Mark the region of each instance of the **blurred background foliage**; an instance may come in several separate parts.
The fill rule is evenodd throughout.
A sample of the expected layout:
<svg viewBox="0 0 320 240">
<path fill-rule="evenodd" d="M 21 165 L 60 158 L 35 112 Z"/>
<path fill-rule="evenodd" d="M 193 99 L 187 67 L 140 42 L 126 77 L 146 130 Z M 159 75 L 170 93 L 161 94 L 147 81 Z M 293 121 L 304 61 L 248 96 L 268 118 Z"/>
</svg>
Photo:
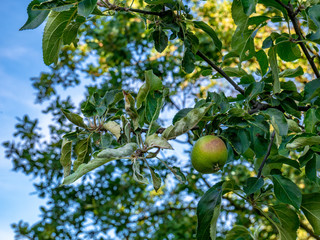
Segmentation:
<svg viewBox="0 0 320 240">
<path fill-rule="evenodd" d="M 253 164 L 244 158 L 237 159 L 226 167 L 225 176 L 220 173 L 209 176 L 195 173 L 189 160 L 189 149 L 194 140 L 191 133 L 175 141 L 174 147 L 179 154 L 169 150 L 162 153 L 162 158 L 171 166 L 180 166 L 187 178 L 187 184 L 180 184 L 165 167 L 157 162 L 152 163 L 165 181 L 159 192 L 155 192 L 152 187 L 136 183 L 132 178 L 131 162 L 124 160 L 110 163 L 83 177 L 76 185 L 59 187 L 63 176 L 63 170 L 59 162 L 62 136 L 74 128 L 62 114 L 60 108 L 79 112 L 79 107 L 72 103 L 73 95 L 63 99 L 60 95 L 60 90 L 74 87 L 82 82 L 86 82 L 86 91 L 83 97 L 83 102 L 92 92 L 98 92 L 102 97 L 106 90 L 117 89 L 125 89 L 136 93 L 144 78 L 144 72 L 150 69 L 163 80 L 163 84 L 170 89 L 172 94 L 161 114 L 164 123 L 172 118 L 172 114 L 183 108 L 193 106 L 193 98 L 206 98 L 208 90 L 223 91 L 235 96 L 234 90 L 223 79 L 207 76 L 203 71 L 208 70 L 208 66 L 197 60 L 195 72 L 187 75 L 180 68 L 183 52 L 183 45 L 179 40 L 171 41 L 169 47 L 161 54 L 156 52 L 144 19 L 135 14 L 111 12 L 109 17 L 94 17 L 81 28 L 81 37 L 77 47 L 65 45 L 60 56 L 60 62 L 31 80 L 36 93 L 36 104 L 46 103 L 48 107 L 43 109 L 43 113 L 51 116 L 53 124 L 48 125 L 50 136 L 44 136 L 38 126 L 39 122 L 31 116 L 26 115 L 18 119 L 16 126 L 15 140 L 3 143 L 6 149 L 6 156 L 13 164 L 14 171 L 20 171 L 35 179 L 34 187 L 38 197 L 47 199 L 47 204 L 41 207 L 41 221 L 34 223 L 20 222 L 12 224 L 17 239 L 181 239 L 195 239 L 197 222 L 195 210 L 199 199 L 207 189 L 222 178 L 234 180 L 238 185 L 244 185 L 247 178 L 254 176 Z M 184 2 L 192 9 L 191 13 L 195 19 L 203 20 L 213 27 L 223 44 L 222 53 L 218 52 L 209 37 L 201 31 L 195 32 L 200 40 L 200 50 L 221 66 L 236 67 L 238 63 L 234 57 L 223 61 L 222 56 L 231 51 L 231 39 L 236 26 L 231 17 L 231 1 L 203 1 L 189 0 Z M 234 225 L 241 225 L 259 231 L 259 239 L 277 239 L 274 227 L 245 201 L 231 192 L 223 197 L 222 212 L 218 222 L 218 239 L 224 239 L 226 233 Z M 258 31 L 255 40 L 256 51 L 262 47 L 262 43 L 273 31 L 288 32 L 287 25 L 274 21 Z M 300 177 L 299 172 L 293 168 L 284 166 L 282 170 L 302 188 L 305 193 L 320 189 L 314 183 Z M 281 62 L 280 69 L 302 67 L 305 73 L 312 73 L 304 57 L 294 62 Z M 258 4 L 256 16 L 262 14 L 274 18 L 281 16 L 280 11 Z M 306 232 L 311 228 L 305 220 L 298 232 L 298 239 L 314 239 Z M 255 72 L 260 67 L 254 57 L 242 66 L 249 72 Z M 133 8 L 144 8 L 143 0 L 133 2 Z M 265 196 L 264 201 L 274 201 L 273 196 Z M 306 81 L 299 76 L 295 78 L 296 83 Z"/>
</svg>

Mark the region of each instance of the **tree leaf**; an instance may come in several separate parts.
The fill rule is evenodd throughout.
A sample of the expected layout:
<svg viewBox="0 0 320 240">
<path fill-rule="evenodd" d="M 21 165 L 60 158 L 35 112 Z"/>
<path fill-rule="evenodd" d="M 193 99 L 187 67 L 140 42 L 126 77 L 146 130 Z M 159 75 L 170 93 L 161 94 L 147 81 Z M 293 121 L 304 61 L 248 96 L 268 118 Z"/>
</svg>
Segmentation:
<svg viewBox="0 0 320 240">
<path fill-rule="evenodd" d="M 152 70 L 149 70 L 145 72 L 145 83 L 140 87 L 136 100 L 136 105 L 138 110 L 142 105 L 142 104 L 146 99 L 149 93 L 149 92 L 153 92 L 157 90 L 162 90 L 163 87 L 162 82 L 160 78 L 154 74 Z"/>
<path fill-rule="evenodd" d="M 64 170 L 64 177 L 67 177 L 69 174 L 70 176 L 71 166 L 71 157 L 72 145 L 72 141 L 70 141 L 65 138 L 63 138 L 62 146 L 61 149 L 61 153 L 60 162 Z"/>
<path fill-rule="evenodd" d="M 272 179 L 274 184 L 274 191 L 276 198 L 280 201 L 284 203 L 290 204 L 296 208 L 298 210 L 299 210 L 301 203 L 302 199 L 302 195 L 300 190 L 295 183 L 293 183 L 290 179 L 286 178 L 281 175 L 272 175 Z"/>
<path fill-rule="evenodd" d="M 80 2 L 79 1 L 78 8 L 78 14 L 84 17 L 88 17 L 93 11 L 95 8 L 97 4 L 97 0 L 84 0 Z"/>
<path fill-rule="evenodd" d="M 261 178 L 253 177 L 251 177 L 247 179 L 246 184 L 243 189 L 244 191 L 247 195 L 251 195 L 251 194 L 255 193 L 261 189 L 264 183 L 264 180 Z"/>
<path fill-rule="evenodd" d="M 62 112 L 69 121 L 78 126 L 83 128 L 87 128 L 86 124 L 84 122 L 82 117 L 77 114 L 73 113 L 66 109 L 61 109 Z"/>
<path fill-rule="evenodd" d="M 36 5 L 34 5 L 32 9 L 35 10 L 42 10 L 40 11 L 48 10 L 52 10 L 56 12 L 68 11 L 71 8 L 75 6 L 75 3 L 64 2 L 63 0 L 48 0 Z"/>
<path fill-rule="evenodd" d="M 257 59 L 260 66 L 262 76 L 264 76 L 267 72 L 269 66 L 268 62 L 268 58 L 264 50 L 262 49 L 257 52 L 256 53 L 256 59 Z"/>
<path fill-rule="evenodd" d="M 135 143 L 128 143 L 122 147 L 115 149 L 106 149 L 101 152 L 95 157 L 90 161 L 88 163 L 84 163 L 79 166 L 75 172 L 65 178 L 64 178 L 63 182 L 61 186 L 70 184 L 74 182 L 85 174 L 113 160 L 121 159 L 122 158 L 131 155 L 137 148 L 137 144 Z"/>
<path fill-rule="evenodd" d="M 85 18 L 80 16 L 77 17 L 77 18 L 68 25 L 63 34 L 63 43 L 66 44 L 70 44 L 74 42 L 76 38 L 78 31 L 81 25 L 85 22 Z"/>
<path fill-rule="evenodd" d="M 175 138 L 187 132 L 197 125 L 198 123 L 204 116 L 211 106 L 211 105 L 200 108 L 197 108 L 192 110 L 183 118 L 178 121 L 173 125 L 169 126 L 162 134 L 162 138 L 163 137 L 168 140 L 171 139 Z"/>
<path fill-rule="evenodd" d="M 298 161 L 294 160 L 291 159 L 280 155 L 274 155 L 276 156 L 271 156 L 268 158 L 268 162 L 267 163 L 269 164 L 280 163 L 288 165 L 293 167 L 300 171 L 300 165 Z"/>
<path fill-rule="evenodd" d="M 319 98 L 320 92 L 320 78 L 316 79 L 307 83 L 305 86 L 304 91 L 304 102 L 309 102 L 315 98 L 315 97 Z"/>
<path fill-rule="evenodd" d="M 316 235 L 320 235 L 320 193 L 312 193 L 310 194 L 303 194 L 302 196 L 302 200 L 301 209 L 311 225 Z"/>
<path fill-rule="evenodd" d="M 280 205 L 272 206 L 271 209 L 274 213 L 280 222 L 280 224 L 278 221 L 274 221 L 273 223 L 277 229 L 280 235 L 280 240 L 296 240 L 297 238 L 297 231 L 299 227 L 299 220 L 298 216 L 295 211 L 283 204 L 278 204 Z"/>
<path fill-rule="evenodd" d="M 113 121 L 108 121 L 107 123 L 103 124 L 103 127 L 114 135 L 117 139 L 118 140 L 120 138 L 121 134 L 121 128 L 119 124 L 117 122 Z"/>
<path fill-rule="evenodd" d="M 251 233 L 248 229 L 241 225 L 235 225 L 231 230 L 227 232 L 225 239 L 226 240 L 254 240 L 254 239 Z"/>
<path fill-rule="evenodd" d="M 300 76 L 304 74 L 304 72 L 301 66 L 300 66 L 295 69 L 286 69 L 283 71 L 279 73 L 279 77 L 286 78 L 292 78 Z M 281 82 L 281 86 L 286 82 Z"/>
<path fill-rule="evenodd" d="M 216 240 L 216 225 L 220 212 L 221 201 L 222 195 L 222 187 L 216 184 L 216 185 L 212 187 L 203 195 L 198 204 L 197 209 L 198 224 L 197 231 L 197 240 Z"/>
<path fill-rule="evenodd" d="M 271 123 L 276 132 L 281 136 L 286 136 L 288 133 L 288 124 L 284 115 L 280 110 L 274 108 L 270 108 L 264 111 L 270 118 Z"/>
<path fill-rule="evenodd" d="M 139 161 L 136 158 L 135 160 L 134 158 L 132 167 L 133 171 L 133 176 L 134 180 L 138 182 L 138 183 L 147 184 L 149 183 L 147 178 L 146 178 L 141 174 Z"/>
<path fill-rule="evenodd" d="M 188 74 L 192 73 L 194 71 L 195 67 L 195 66 L 194 62 L 196 61 L 195 56 L 191 49 L 187 48 L 184 54 L 184 56 L 182 62 L 182 67 L 184 71 Z"/>
<path fill-rule="evenodd" d="M 209 25 L 202 21 L 193 21 L 193 23 L 195 27 L 200 29 L 207 33 L 211 38 L 213 41 L 215 45 L 218 49 L 220 51 L 222 47 L 222 43 L 215 32 Z"/>
<path fill-rule="evenodd" d="M 316 184 L 318 179 L 317 172 L 317 158 L 315 154 L 314 157 L 306 163 L 305 170 L 306 177 L 311 181 L 315 182 Z"/>
<path fill-rule="evenodd" d="M 50 65 L 51 63 L 55 63 L 58 61 L 58 57 L 60 49 L 62 42 L 63 33 L 71 21 L 74 16 L 76 12 L 76 8 L 73 8 L 68 11 L 58 12 L 52 11 L 49 16 L 48 20 L 45 27 L 42 41 L 43 57 L 45 65 Z"/>
<path fill-rule="evenodd" d="M 146 137 L 145 143 L 148 148 L 153 148 L 155 147 L 163 149 L 173 149 L 171 145 L 170 145 L 166 139 L 161 136 L 158 136 L 156 133 Z"/>
<path fill-rule="evenodd" d="M 286 146 L 286 148 L 291 150 L 304 147 L 306 146 L 319 145 L 320 141 L 320 136 L 311 136 L 309 137 L 299 137 L 295 138 L 292 142 L 289 142 Z"/>
<path fill-rule="evenodd" d="M 276 42 L 280 42 L 275 46 L 277 46 L 276 48 L 278 56 L 284 61 L 289 62 L 295 61 L 301 57 L 301 52 L 299 47 L 297 43 L 294 43 L 290 41 L 285 37 L 280 37 L 276 39 Z"/>
<path fill-rule="evenodd" d="M 144 2 L 148 3 L 146 4 L 151 4 L 155 5 L 169 3 L 174 3 L 174 0 L 144 0 Z"/>
<path fill-rule="evenodd" d="M 147 165 L 150 171 L 152 179 L 154 189 L 156 192 L 160 189 L 161 185 L 161 179 L 159 175 L 160 174 L 158 174 L 155 172 L 154 171 L 149 165 Z"/>
<path fill-rule="evenodd" d="M 75 145 L 75 152 L 77 156 L 77 158 L 75 162 L 74 163 L 73 170 L 76 171 L 79 166 L 83 163 L 87 163 L 88 162 L 90 158 L 91 148 L 91 139 L 89 136 L 88 138 L 81 140 Z"/>
<path fill-rule="evenodd" d="M 316 113 L 316 109 L 312 108 L 305 113 L 304 123 L 305 125 L 305 131 L 308 133 L 315 133 L 317 132 L 316 129 L 317 124 L 320 123 L 320 117 L 319 119 Z"/>
<path fill-rule="evenodd" d="M 254 0 L 241 0 L 244 12 L 247 16 L 249 16 L 253 13 L 255 12 L 256 2 L 258 1 Z"/>
<path fill-rule="evenodd" d="M 173 125 L 182 118 L 186 116 L 193 108 L 184 108 L 186 109 L 182 109 L 177 112 L 174 117 L 172 121 L 172 123 Z"/>
<path fill-rule="evenodd" d="M 98 158 L 119 158 L 130 155 L 137 149 L 137 144 L 135 143 L 128 143 L 122 147 L 115 149 L 108 148 L 103 150 L 99 153 L 97 155 Z"/>
<path fill-rule="evenodd" d="M 309 37 L 312 40 L 316 40 L 320 39 L 320 13 L 319 15 L 320 9 L 320 5 L 316 5 L 312 6 L 306 11 L 308 15 L 313 22 L 317 27 L 317 31 L 314 33 Z"/>
<path fill-rule="evenodd" d="M 273 90 L 274 94 L 279 93 L 280 93 L 281 89 L 280 86 L 279 75 L 279 71 L 276 52 L 277 47 L 275 46 L 270 48 L 268 53 L 270 66 L 272 72 L 273 82 Z"/>
<path fill-rule="evenodd" d="M 153 33 L 153 39 L 155 43 L 155 49 L 158 51 L 156 52 L 162 53 L 168 45 L 168 38 L 165 32 L 161 30 L 155 30 Z"/>
<path fill-rule="evenodd" d="M 27 8 L 28 18 L 25 24 L 19 29 L 20 31 L 30 29 L 34 29 L 41 25 L 44 21 L 48 15 L 50 11 L 47 10 L 41 11 L 32 10 L 33 6 L 40 4 L 42 2 L 44 2 L 44 0 L 34 0 L 32 1 L 31 1 Z"/>
</svg>

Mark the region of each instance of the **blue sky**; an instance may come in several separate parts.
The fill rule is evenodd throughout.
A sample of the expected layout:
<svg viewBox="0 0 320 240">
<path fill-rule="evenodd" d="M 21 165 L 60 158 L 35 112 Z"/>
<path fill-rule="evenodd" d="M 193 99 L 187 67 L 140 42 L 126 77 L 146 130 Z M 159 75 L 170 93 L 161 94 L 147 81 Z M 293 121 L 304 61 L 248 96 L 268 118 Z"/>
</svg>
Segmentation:
<svg viewBox="0 0 320 240">
<path fill-rule="evenodd" d="M 14 126 L 16 123 L 16 117 L 20 117 L 25 114 L 29 114 L 31 119 L 40 118 L 43 127 L 51 119 L 41 114 L 41 109 L 44 107 L 34 103 L 35 97 L 35 92 L 32 88 L 30 78 L 34 76 L 38 76 L 41 71 L 45 71 L 47 68 L 42 61 L 41 42 L 43 26 L 35 30 L 18 32 L 19 28 L 23 25 L 27 18 L 26 8 L 30 1 L 20 0 L 14 1 L 3 1 L 0 10 L 1 27 L 0 48 L 0 120 L 1 124 L 0 133 L 0 143 L 13 138 Z M 4 157 L 4 148 L 0 145 L 0 239 L 7 240 L 14 239 L 14 234 L 10 226 L 11 223 L 17 222 L 22 219 L 31 223 L 39 220 L 39 206 L 45 203 L 44 200 L 38 199 L 36 195 L 30 195 L 34 190 L 31 177 L 28 177 L 21 173 L 12 172 L 12 163 Z"/>
</svg>

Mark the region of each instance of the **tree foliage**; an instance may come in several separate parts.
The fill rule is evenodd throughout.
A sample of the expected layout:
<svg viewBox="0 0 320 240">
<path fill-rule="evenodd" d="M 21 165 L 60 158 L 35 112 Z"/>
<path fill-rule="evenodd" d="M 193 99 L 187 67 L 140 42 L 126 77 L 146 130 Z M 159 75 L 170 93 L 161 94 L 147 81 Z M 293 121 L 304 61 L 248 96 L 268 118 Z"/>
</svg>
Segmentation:
<svg viewBox="0 0 320 240">
<path fill-rule="evenodd" d="M 309 236 L 320 240 L 319 181 L 318 172 L 320 159 L 320 83 L 318 46 L 320 39 L 320 2 L 292 0 L 238 0 L 218 2 L 212 1 L 150 0 L 139 1 L 49 0 L 33 0 L 28 7 L 28 20 L 20 30 L 36 28 L 46 19 L 42 45 L 44 62 L 50 67 L 50 71 L 32 79 L 38 102 L 50 101 L 44 113 L 52 115 L 54 124 L 50 125 L 50 140 L 43 140 L 37 121 L 25 115 L 16 126 L 17 142 L 5 142 L 7 157 L 13 161 L 15 170 L 41 179 L 35 185 L 38 195 L 48 199 L 47 207 L 41 207 L 43 221 L 30 225 L 22 221 L 13 225 L 17 237 L 35 239 L 114 239 L 114 235 L 121 239 L 305 239 Z M 201 175 L 192 168 L 188 154 L 184 152 L 200 137 L 214 133 L 226 142 L 229 157 L 226 165 L 220 172 L 210 175 Z M 72 97 L 62 100 L 56 87 L 60 85 L 66 88 L 79 84 L 85 78 L 90 83 L 80 107 L 76 109 L 71 102 Z"/>
</svg>

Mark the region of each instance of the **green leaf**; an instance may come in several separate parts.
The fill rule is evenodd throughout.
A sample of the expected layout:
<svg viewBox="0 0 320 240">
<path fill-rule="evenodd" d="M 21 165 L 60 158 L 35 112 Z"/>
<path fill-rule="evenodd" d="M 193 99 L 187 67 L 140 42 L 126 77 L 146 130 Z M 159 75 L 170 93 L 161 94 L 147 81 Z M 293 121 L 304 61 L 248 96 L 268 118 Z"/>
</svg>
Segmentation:
<svg viewBox="0 0 320 240">
<path fill-rule="evenodd" d="M 90 154 L 92 150 L 91 147 L 91 139 L 89 136 L 88 138 L 81 140 L 75 145 L 75 153 L 77 156 L 77 158 L 75 162 L 74 163 L 73 170 L 76 171 L 79 166 L 84 163 L 86 163 L 88 162 L 90 158 L 89 154 Z"/>
<path fill-rule="evenodd" d="M 288 124 L 284 115 L 280 110 L 272 108 L 270 108 L 264 111 L 264 113 L 265 113 L 270 117 L 271 123 L 276 132 L 281 136 L 286 136 L 288 133 Z"/>
<path fill-rule="evenodd" d="M 184 54 L 184 56 L 182 62 L 182 67 L 184 71 L 188 74 L 192 73 L 194 71 L 195 67 L 195 66 L 194 62 L 196 61 L 195 56 L 191 49 L 187 48 Z"/>
<path fill-rule="evenodd" d="M 195 27 L 200 29 L 207 33 L 212 39 L 215 45 L 218 49 L 220 51 L 222 47 L 222 43 L 215 32 L 209 25 L 202 21 L 193 21 L 193 23 Z"/>
<path fill-rule="evenodd" d="M 307 13 L 309 17 L 317 27 L 317 29 L 316 33 L 313 33 L 310 37 L 311 40 L 316 40 L 320 39 L 320 9 L 320 5 L 315 5 L 311 7 L 307 10 Z"/>
<path fill-rule="evenodd" d="M 121 134 L 121 128 L 119 124 L 117 122 L 113 121 L 108 121 L 107 123 L 103 124 L 104 129 L 105 129 L 110 132 L 115 136 L 117 140 L 120 138 Z"/>
<path fill-rule="evenodd" d="M 84 0 L 80 2 L 79 1 L 78 8 L 78 14 L 84 17 L 88 17 L 93 11 L 95 8 L 97 4 L 97 0 Z"/>
<path fill-rule="evenodd" d="M 268 52 L 269 58 L 270 67 L 272 72 L 273 82 L 273 90 L 274 94 L 279 93 L 280 93 L 281 89 L 280 86 L 279 75 L 279 71 L 276 52 L 276 47 L 271 47 Z"/>
<path fill-rule="evenodd" d="M 317 131 L 316 127 L 319 122 L 320 124 L 320 119 L 318 115 L 317 117 L 316 110 L 317 109 L 311 108 L 305 114 L 304 122 L 305 126 L 305 131 L 308 133 L 316 133 Z"/>
<path fill-rule="evenodd" d="M 142 105 L 142 104 L 146 99 L 150 91 L 151 92 L 152 92 L 156 90 L 162 90 L 163 87 L 161 79 L 154 74 L 152 70 L 149 70 L 145 72 L 145 82 L 141 87 L 139 90 L 136 100 L 136 105 L 138 110 Z"/>
<path fill-rule="evenodd" d="M 287 119 L 288 126 L 288 130 L 294 132 L 298 133 L 302 131 L 297 122 L 291 119 Z"/>
<path fill-rule="evenodd" d="M 298 216 L 295 211 L 283 204 L 278 204 L 280 205 L 272 206 L 271 209 L 278 219 L 278 221 L 273 221 L 273 223 L 277 229 L 280 235 L 280 240 L 296 240 L 297 238 L 297 231 L 299 227 L 299 220 Z"/>
<path fill-rule="evenodd" d="M 276 156 L 271 156 L 268 158 L 268 162 L 267 163 L 269 164 L 280 163 L 288 165 L 295 168 L 300 171 L 300 165 L 298 161 L 294 160 L 291 159 L 280 155 L 274 155 Z"/>
<path fill-rule="evenodd" d="M 35 0 L 31 1 L 27 8 L 28 18 L 25 24 L 19 29 L 20 31 L 30 29 L 34 29 L 38 27 L 38 26 L 42 24 L 48 15 L 50 11 L 47 10 L 41 11 L 32 10 L 33 6 L 40 4 L 42 2 L 44 2 L 44 0 Z"/>
<path fill-rule="evenodd" d="M 193 108 L 184 108 L 186 109 L 182 109 L 177 112 L 172 121 L 172 123 L 173 125 L 182 118 L 186 116 Z"/>
<path fill-rule="evenodd" d="M 320 91 L 320 78 L 316 79 L 307 83 L 305 86 L 304 91 L 304 102 L 310 102 L 313 98 L 318 97 L 319 99 Z"/>
<path fill-rule="evenodd" d="M 261 71 L 262 76 L 264 76 L 267 72 L 269 66 L 268 62 L 268 58 L 264 50 L 263 51 L 262 49 L 257 52 L 256 53 L 256 58 L 259 64 Z"/>
<path fill-rule="evenodd" d="M 264 91 L 265 83 L 263 82 L 253 82 L 255 83 L 251 83 L 249 86 L 245 91 L 245 95 L 247 99 L 248 103 L 249 102 L 253 99 L 257 97 L 258 95 Z"/>
<path fill-rule="evenodd" d="M 300 137 L 299 136 L 292 141 L 287 144 L 286 147 L 287 148 L 291 150 L 304 147 L 306 146 L 319 145 L 320 141 L 320 136 L 316 136 L 302 137 L 304 136 Z"/>
<path fill-rule="evenodd" d="M 87 128 L 86 124 L 84 122 L 82 117 L 77 114 L 73 113 L 66 109 L 61 109 L 62 112 L 69 121 L 78 126 L 83 128 Z"/>
<path fill-rule="evenodd" d="M 64 177 L 66 177 L 70 175 L 71 167 L 71 157 L 72 145 L 72 141 L 70 141 L 65 138 L 63 138 L 61 150 L 61 153 L 60 162 L 64 170 Z"/>
<path fill-rule="evenodd" d="M 85 174 L 113 160 L 121 159 L 122 158 L 130 155 L 134 153 L 134 152 L 137 148 L 137 144 L 135 143 L 128 143 L 122 147 L 115 149 L 106 149 L 101 152 L 89 162 L 81 164 L 74 173 L 66 177 L 63 182 L 62 185 L 66 185 L 70 184 L 74 182 Z"/>
<path fill-rule="evenodd" d="M 317 183 L 318 176 L 317 175 L 317 159 L 316 154 L 312 159 L 308 161 L 305 167 L 305 172 L 306 176 L 309 180 L 314 182 Z"/>
<path fill-rule="evenodd" d="M 264 180 L 261 178 L 253 177 L 251 177 L 247 179 L 246 184 L 243 189 L 244 191 L 248 196 L 254 193 L 255 193 L 261 189 L 264 183 Z"/>
<path fill-rule="evenodd" d="M 77 17 L 77 18 L 68 25 L 63 34 L 63 43 L 66 44 L 70 44 L 74 42 L 76 38 L 78 31 L 81 25 L 85 22 L 85 18 L 80 16 Z"/>
<path fill-rule="evenodd" d="M 296 208 L 298 210 L 300 207 L 302 199 L 302 195 L 300 190 L 295 183 L 293 183 L 290 179 L 286 178 L 281 175 L 272 175 L 272 180 L 274 184 L 274 191 L 276 198 L 280 201 L 284 203 L 290 204 Z"/>
<path fill-rule="evenodd" d="M 52 11 L 49 16 L 48 20 L 45 27 L 42 41 L 43 57 L 45 65 L 50 65 L 51 63 L 55 63 L 58 61 L 58 57 L 62 42 L 63 33 L 73 18 L 77 8 L 73 8 L 68 11 L 58 12 Z"/>
<path fill-rule="evenodd" d="M 301 209 L 311 225 L 316 235 L 320 235 L 320 193 L 313 193 L 309 194 L 303 194 L 302 199 Z"/>
<path fill-rule="evenodd" d="M 280 37 L 276 39 L 276 42 L 280 42 L 275 46 L 277 46 L 276 48 L 278 56 L 283 60 L 287 62 L 291 62 L 296 60 L 300 58 L 301 56 L 301 52 L 299 47 L 297 43 L 294 43 L 290 41 L 285 37 Z"/>
<path fill-rule="evenodd" d="M 63 0 L 49 0 L 33 6 L 33 10 L 42 10 L 40 11 L 48 10 L 52 10 L 58 12 L 66 11 L 70 10 L 70 8 L 74 7 L 75 4 L 73 3 L 64 2 Z"/>
<path fill-rule="evenodd" d="M 169 149 L 173 149 L 171 145 L 170 145 L 166 139 L 160 136 L 159 137 L 156 133 L 146 137 L 145 143 L 148 148 L 154 148 Z"/>
<path fill-rule="evenodd" d="M 165 32 L 161 30 L 155 30 L 153 33 L 153 39 L 155 43 L 155 49 L 158 51 L 156 52 L 162 53 L 168 45 L 168 38 Z"/>
<path fill-rule="evenodd" d="M 174 0 L 144 0 L 144 2 L 148 3 L 146 4 L 151 4 L 155 5 L 169 3 L 174 3 Z"/>
<path fill-rule="evenodd" d="M 249 16 L 253 13 L 255 12 L 256 2 L 258 1 L 254 0 L 241 0 L 244 12 L 247 16 Z"/>
<path fill-rule="evenodd" d="M 300 76 L 304 74 L 304 72 L 301 66 L 300 66 L 295 69 L 287 69 L 283 71 L 280 74 L 279 72 L 279 77 L 288 78 L 292 78 Z M 283 84 L 281 81 L 281 85 Z"/>
<path fill-rule="evenodd" d="M 226 240 L 252 240 L 254 239 L 252 235 L 248 229 L 243 226 L 239 225 L 235 225 L 231 230 L 227 232 L 225 239 Z"/>
<path fill-rule="evenodd" d="M 207 112 L 211 106 L 211 105 L 200 108 L 197 108 L 192 110 L 183 118 L 178 121 L 173 125 L 169 126 L 162 134 L 162 138 L 163 137 L 168 140 L 171 139 L 175 138 L 187 132 L 197 125 L 200 120 L 201 122 L 201 120 Z"/>
<path fill-rule="evenodd" d="M 217 184 L 212 187 L 203 195 L 198 204 L 197 209 L 198 224 L 197 231 L 197 240 L 216 240 L 216 225 L 220 212 L 221 201 L 222 195 L 222 187 Z"/>
<path fill-rule="evenodd" d="M 149 165 L 147 165 L 150 171 L 152 179 L 153 186 L 155 191 L 157 192 L 160 189 L 161 185 L 161 179 L 159 175 L 160 174 L 158 174 L 155 172 L 154 171 Z"/>
</svg>

